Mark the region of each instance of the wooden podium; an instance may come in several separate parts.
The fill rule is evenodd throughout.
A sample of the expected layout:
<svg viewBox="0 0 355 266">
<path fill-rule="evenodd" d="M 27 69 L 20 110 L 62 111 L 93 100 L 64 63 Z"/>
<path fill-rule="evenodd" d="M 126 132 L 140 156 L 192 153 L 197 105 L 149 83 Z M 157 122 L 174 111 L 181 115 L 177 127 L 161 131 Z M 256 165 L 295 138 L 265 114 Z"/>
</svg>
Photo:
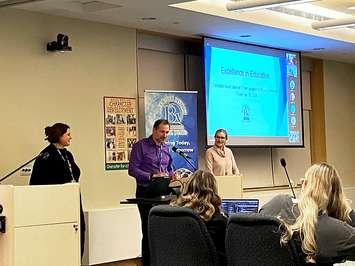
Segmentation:
<svg viewBox="0 0 355 266">
<path fill-rule="evenodd" d="M 243 198 L 243 191 L 242 184 L 243 176 L 241 175 L 238 175 L 234 176 L 215 176 L 217 183 L 218 189 L 218 193 L 222 199 L 238 199 Z"/>
<path fill-rule="evenodd" d="M 18 186 L 4 185 L 0 186 L 0 203 L 3 207 L 3 211 L 2 215 L 6 216 L 6 233 L 0 233 L 0 265 L 7 266 L 80 266 L 80 215 L 79 210 L 80 206 L 79 185 L 72 183 L 62 185 L 24 186 Z"/>
</svg>

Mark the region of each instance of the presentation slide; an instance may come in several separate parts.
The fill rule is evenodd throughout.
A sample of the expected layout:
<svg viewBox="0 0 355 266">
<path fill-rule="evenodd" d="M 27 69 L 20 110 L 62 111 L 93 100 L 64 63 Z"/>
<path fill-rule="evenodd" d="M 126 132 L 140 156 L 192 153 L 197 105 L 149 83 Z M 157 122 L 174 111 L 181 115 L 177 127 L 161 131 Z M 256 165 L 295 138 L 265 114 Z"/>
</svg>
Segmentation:
<svg viewBox="0 0 355 266">
<path fill-rule="evenodd" d="M 242 44 L 206 38 L 204 48 L 206 109 L 207 133 L 207 145 L 213 145 L 215 131 L 220 128 L 226 129 L 229 135 L 228 145 L 243 146 L 303 146 L 300 76 L 299 78 L 299 53 Z"/>
</svg>

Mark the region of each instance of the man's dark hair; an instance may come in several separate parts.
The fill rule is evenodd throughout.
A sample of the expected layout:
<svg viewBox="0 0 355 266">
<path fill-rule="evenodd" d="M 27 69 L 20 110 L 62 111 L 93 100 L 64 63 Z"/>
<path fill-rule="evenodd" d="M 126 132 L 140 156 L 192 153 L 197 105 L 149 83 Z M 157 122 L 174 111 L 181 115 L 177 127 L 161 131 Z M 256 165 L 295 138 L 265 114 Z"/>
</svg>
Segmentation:
<svg viewBox="0 0 355 266">
<path fill-rule="evenodd" d="M 45 128 L 45 132 L 46 138 L 50 143 L 58 143 L 61 136 L 63 136 L 67 131 L 70 127 L 67 125 L 63 123 L 57 123 L 52 126 L 48 126 Z"/>
<path fill-rule="evenodd" d="M 168 120 L 164 119 L 159 119 L 155 121 L 153 127 L 154 129 L 158 129 L 158 128 L 161 124 L 164 125 L 169 125 L 170 128 L 170 122 L 169 124 Z"/>
</svg>

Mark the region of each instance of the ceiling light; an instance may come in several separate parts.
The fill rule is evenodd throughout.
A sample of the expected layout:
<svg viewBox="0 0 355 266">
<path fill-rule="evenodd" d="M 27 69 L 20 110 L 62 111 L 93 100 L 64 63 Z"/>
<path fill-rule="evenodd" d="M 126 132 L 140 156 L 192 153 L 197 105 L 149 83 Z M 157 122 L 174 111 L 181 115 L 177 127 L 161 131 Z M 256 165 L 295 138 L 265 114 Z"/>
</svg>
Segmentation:
<svg viewBox="0 0 355 266">
<path fill-rule="evenodd" d="M 5 1 L 0 1 L 0 8 L 7 7 L 16 6 L 18 5 L 30 3 L 40 1 L 44 1 L 42 0 L 3 0 Z"/>
<path fill-rule="evenodd" d="M 139 19 L 142 19 L 140 20 L 147 21 L 152 21 L 158 19 L 154 17 L 143 17 Z"/>
<path fill-rule="evenodd" d="M 290 5 L 284 8 L 295 10 L 302 12 L 305 12 L 313 14 L 320 17 L 322 17 L 325 19 L 314 19 L 314 20 L 335 19 L 342 18 L 351 17 L 351 15 L 347 13 L 337 11 L 329 8 L 321 7 L 321 6 L 308 3 L 309 4 L 306 3 L 304 4 Z"/>
<path fill-rule="evenodd" d="M 352 16 L 354 17 L 339 19 L 333 19 L 321 21 L 313 22 L 312 24 L 312 28 L 316 30 L 323 30 L 341 28 L 346 27 L 355 26 L 355 16 Z"/>
<path fill-rule="evenodd" d="M 260 9 L 264 9 L 274 7 L 286 5 L 298 4 L 303 3 L 316 1 L 318 0 L 238 0 L 234 1 L 231 1 L 226 4 L 226 7 L 228 11 L 251 11 Z"/>
<path fill-rule="evenodd" d="M 114 4 L 107 3 L 99 1 L 88 1 L 90 2 L 86 2 L 82 3 L 80 2 L 84 11 L 87 12 L 96 12 L 106 10 L 123 7 L 122 5 Z"/>
</svg>

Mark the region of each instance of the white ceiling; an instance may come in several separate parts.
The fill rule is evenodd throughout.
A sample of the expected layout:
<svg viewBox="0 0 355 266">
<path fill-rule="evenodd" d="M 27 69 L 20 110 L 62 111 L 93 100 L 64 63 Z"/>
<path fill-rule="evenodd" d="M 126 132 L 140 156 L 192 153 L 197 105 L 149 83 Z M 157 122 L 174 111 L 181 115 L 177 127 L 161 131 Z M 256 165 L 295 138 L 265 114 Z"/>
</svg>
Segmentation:
<svg viewBox="0 0 355 266">
<path fill-rule="evenodd" d="M 239 13 L 225 10 L 226 0 L 201 0 L 193 1 L 171 0 L 101 0 L 97 1 L 89 0 L 44 0 L 31 3 L 13 6 L 19 8 L 54 15 L 77 18 L 125 26 L 145 30 L 183 36 L 197 37 L 202 36 L 212 36 L 220 38 L 286 49 L 297 50 L 314 57 L 329 59 L 345 62 L 355 63 L 355 28 L 347 28 L 324 31 L 316 31 L 311 28 L 311 24 L 314 20 L 309 18 L 309 12 L 315 7 L 327 8 L 335 14 L 327 13 L 327 19 L 334 16 L 347 17 L 355 15 L 355 9 L 347 9 L 355 4 L 355 0 L 322 0 L 314 2 L 305 7 L 305 11 L 291 11 L 300 15 L 308 15 L 308 18 L 283 13 L 272 10 L 263 10 Z M 244 35 L 250 35 L 250 37 L 241 37 Z"/>
</svg>

